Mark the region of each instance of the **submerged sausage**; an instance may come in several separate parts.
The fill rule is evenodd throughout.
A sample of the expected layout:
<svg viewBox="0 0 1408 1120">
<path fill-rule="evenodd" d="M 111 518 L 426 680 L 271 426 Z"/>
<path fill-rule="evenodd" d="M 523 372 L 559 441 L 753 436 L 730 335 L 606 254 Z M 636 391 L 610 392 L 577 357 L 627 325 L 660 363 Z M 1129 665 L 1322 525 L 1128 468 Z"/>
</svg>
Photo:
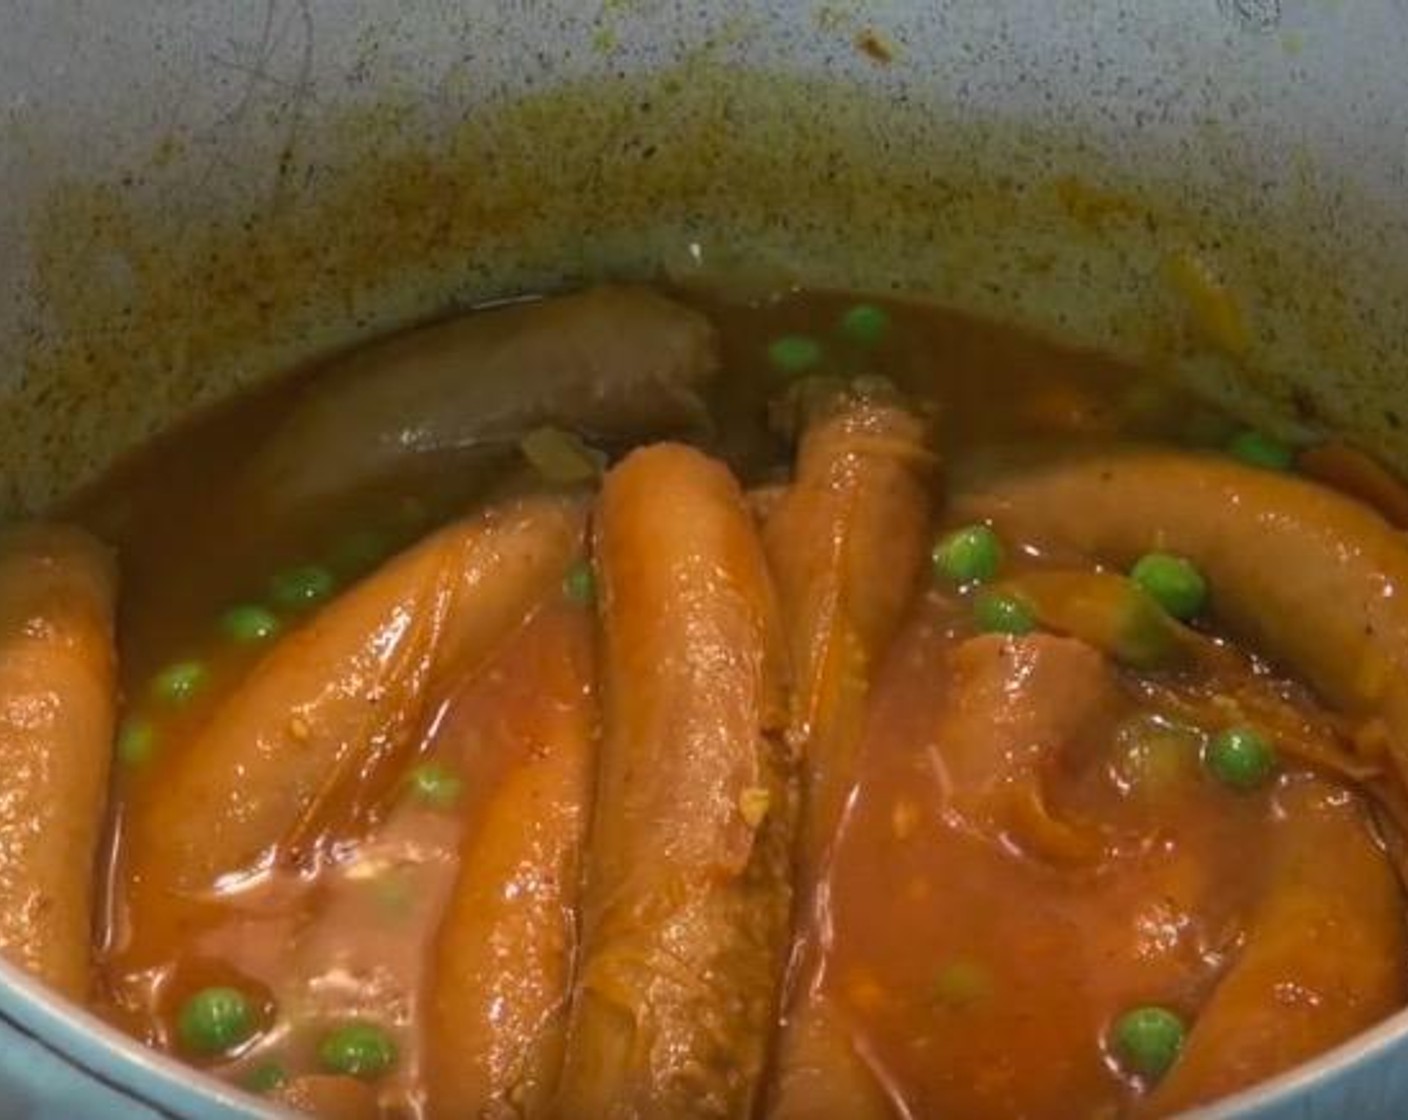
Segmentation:
<svg viewBox="0 0 1408 1120">
<path fill-rule="evenodd" d="M 953 818 L 1002 846 L 1054 864 L 1087 862 L 1101 855 L 1101 843 L 1093 827 L 1065 819 L 1048 805 L 1047 784 L 1055 769 L 1080 769 L 1116 706 L 1118 694 L 1112 672 L 1101 655 L 1081 641 L 1040 633 L 1017 638 L 988 634 L 966 640 L 953 649 L 947 659 L 952 678 L 935 740 L 941 746 L 935 761 Z"/>
<path fill-rule="evenodd" d="M 583 611 L 563 608 L 534 619 L 508 672 L 517 674 L 506 711 L 485 728 L 468 750 L 503 756 L 465 762 L 472 786 L 481 784 L 461 846 L 460 867 L 437 939 L 428 1009 L 429 1081 L 432 1115 L 451 1117 L 530 1117 L 542 1115 L 556 1085 L 562 1057 L 571 964 L 575 945 L 579 867 L 589 805 L 596 717 L 593 699 L 591 622 Z"/>
<path fill-rule="evenodd" d="M 433 535 L 342 596 L 276 646 L 163 771 L 156 794 L 136 807 L 131 832 L 131 864 L 141 889 L 194 894 L 211 888 L 222 876 L 250 871 L 273 857 L 294 858 L 323 831 L 362 817 L 393 778 L 421 728 L 436 684 L 481 662 L 562 574 L 581 543 L 584 514 L 575 502 L 531 499 L 485 510 Z"/>
<path fill-rule="evenodd" d="M 800 447 L 796 477 L 768 519 L 764 539 L 775 577 L 792 655 L 794 684 L 787 738 L 801 754 L 805 808 L 799 828 L 802 874 L 814 871 L 839 822 L 844 801 L 855 778 L 855 753 L 871 671 L 889 642 L 918 583 L 925 552 L 929 512 L 927 486 L 933 463 L 922 420 L 898 405 L 856 399 L 809 427 Z"/>
<path fill-rule="evenodd" d="M 787 873 L 794 795 L 779 741 L 784 712 L 783 644 L 765 557 L 737 484 L 723 466 L 690 449 L 666 443 L 633 453 L 606 478 L 595 532 L 604 634 L 604 731 L 584 909 L 584 949 L 576 988 L 559 1108 L 566 1117 L 745 1117 L 753 1107 L 773 1019 L 791 904 Z"/>
<path fill-rule="evenodd" d="M 1025 541 L 1070 545 L 1121 565 L 1154 548 L 1182 554 L 1200 567 L 1210 583 L 1212 609 L 1241 639 L 1304 675 L 1331 703 L 1352 714 L 1383 719 L 1399 770 L 1408 776 L 1408 544 L 1384 519 L 1358 502 L 1301 479 L 1210 456 L 1169 450 L 1133 448 L 1121 451 L 1079 455 L 972 479 L 956 501 L 970 515 L 990 517 L 1004 530 Z"/>
<path fill-rule="evenodd" d="M 272 1097 L 281 1105 L 317 1117 L 321 1120 L 376 1120 L 381 1114 L 375 1090 L 364 1083 L 348 1076 L 318 1075 L 307 1075 L 292 1080 L 274 1091 Z"/>
<path fill-rule="evenodd" d="M 116 576 L 112 557 L 94 540 L 76 529 L 37 525 L 11 530 L 0 537 L 0 952 L 70 998 L 82 998 L 89 986 L 92 889 L 95 849 L 103 815 L 113 731 L 115 692 L 113 617 Z"/>
<path fill-rule="evenodd" d="M 201 950 L 264 982 L 287 1017 L 276 1029 L 282 1058 L 306 1065 L 330 1024 L 374 1022 L 393 1042 L 397 1060 L 375 1083 L 381 1108 L 393 1113 L 486 1117 L 539 1115 L 559 1073 L 575 928 L 580 849 L 585 828 L 595 717 L 590 689 L 592 615 L 562 598 L 541 607 L 478 672 L 453 685 L 415 768 L 407 772 L 384 819 L 313 880 L 283 882 L 284 891 L 306 899 L 307 915 L 289 930 L 262 935 L 236 913 Z M 258 912 L 257 902 L 245 895 L 244 913 Z M 256 1064 L 270 1054 L 247 1056 Z"/>
<path fill-rule="evenodd" d="M 295 508 L 326 494 L 384 476 L 411 456 L 509 446 L 534 427 L 555 423 L 603 440 L 694 425 L 704 418 L 699 393 L 719 368 L 714 330 L 703 315 L 641 287 L 603 287 L 571 295 L 481 312 L 404 334 L 342 358 L 284 420 L 256 455 L 247 484 L 253 491 Z"/>
<path fill-rule="evenodd" d="M 1145 1114 L 1166 1115 L 1214 1100 L 1276 1074 L 1329 1049 L 1391 1014 L 1408 999 L 1408 940 L 1403 923 L 1401 890 L 1393 871 L 1372 838 L 1360 807 L 1352 796 L 1322 781 L 1304 778 L 1278 791 L 1279 816 L 1269 856 L 1269 881 L 1239 956 L 1198 1016 L 1178 1062 L 1146 1103 Z"/>
<path fill-rule="evenodd" d="M 766 1114 L 772 1120 L 817 1120 L 832 1116 L 849 1120 L 888 1120 L 898 1114 L 881 1079 L 858 1048 L 857 1031 L 844 1019 L 829 996 L 814 992 L 788 1017 L 780 1046 L 771 1101 Z"/>
<path fill-rule="evenodd" d="M 803 436 L 795 479 L 767 516 L 764 540 L 777 583 L 795 674 L 787 738 L 801 757 L 803 803 L 797 848 L 802 952 L 796 954 L 797 974 L 779 1047 L 773 1113 L 808 1116 L 822 1099 L 835 1107 L 848 1101 L 846 1115 L 884 1114 L 882 1095 L 821 1002 L 805 1002 L 815 947 L 810 947 L 812 896 L 856 777 L 856 755 L 871 677 L 917 585 L 923 562 L 929 518 L 928 484 L 933 462 L 922 420 L 895 403 L 851 399 L 814 422 Z"/>
<path fill-rule="evenodd" d="M 1111 672 L 1098 653 L 1073 640 L 1040 634 L 1018 638 L 984 635 L 951 646 L 920 610 L 901 638 L 878 681 L 859 762 L 863 772 L 823 882 L 825 903 L 811 919 L 820 957 L 788 1013 L 770 1116 L 775 1120 L 804 1120 L 835 1115 L 873 1120 L 900 1115 L 1026 1115 L 1026 1102 L 1002 1101 L 1003 1079 L 965 1076 L 984 1061 L 992 1039 L 1006 1034 L 1016 1054 L 1051 1053 L 1039 1091 L 1090 1087 L 1101 1079 L 1099 1063 L 1074 1060 L 1083 1042 L 1054 1016 L 1015 1007 L 1009 1021 L 999 1005 L 966 1023 L 926 995 L 950 948 L 939 949 L 934 929 L 961 945 L 973 927 L 994 938 L 1003 926 L 979 916 L 989 906 L 974 883 L 987 880 L 994 897 L 1010 899 L 1029 891 L 1013 917 L 1049 906 L 1049 897 L 1022 876 L 1045 879 L 1077 861 L 1090 866 L 1101 851 L 1099 835 L 1048 807 L 1048 778 L 1059 765 L 1078 765 L 1088 740 L 1098 741 L 1118 704 Z M 1025 947 L 1025 955 L 1070 953 L 1054 927 Z M 1056 1002 L 1080 1006 L 1087 993 L 1060 987 L 1067 978 L 1055 972 Z M 923 1009 L 912 1018 L 894 1017 L 895 1006 L 915 1007 Z M 1080 935 L 1092 941 L 1101 935 L 1094 921 Z M 908 1048 L 920 1036 L 933 1049 Z M 1120 962 L 1116 951 L 1107 955 L 1106 966 Z M 993 948 L 980 942 L 964 953 Z"/>
</svg>

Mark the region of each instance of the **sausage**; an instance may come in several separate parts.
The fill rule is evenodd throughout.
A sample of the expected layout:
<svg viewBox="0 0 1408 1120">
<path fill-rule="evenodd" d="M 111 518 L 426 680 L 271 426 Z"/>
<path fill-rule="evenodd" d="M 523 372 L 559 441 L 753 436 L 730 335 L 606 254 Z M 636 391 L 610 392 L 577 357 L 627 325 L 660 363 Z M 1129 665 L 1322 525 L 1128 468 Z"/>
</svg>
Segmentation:
<svg viewBox="0 0 1408 1120">
<path fill-rule="evenodd" d="M 837 826 L 854 778 L 856 749 L 871 671 L 893 636 L 918 584 L 926 549 L 930 514 L 928 487 L 935 457 L 927 450 L 925 425 L 917 416 L 896 404 L 854 399 L 810 426 L 800 447 L 796 477 L 766 521 L 764 541 L 775 578 L 791 652 L 794 682 L 788 728 L 789 743 L 801 753 L 805 809 L 799 829 L 802 875 L 813 874 Z"/>
<path fill-rule="evenodd" d="M 660 444 L 631 454 L 607 476 L 600 500 L 595 536 L 603 633 L 604 726 L 584 909 L 584 946 L 575 991 L 558 1109 L 566 1118 L 745 1116 L 754 1108 L 786 945 L 790 896 L 788 865 L 796 796 L 780 736 L 785 719 L 785 648 L 763 550 L 736 482 L 722 465 L 680 444 Z"/>
<path fill-rule="evenodd" d="M 1408 775 L 1408 546 L 1388 522 L 1363 504 L 1305 480 L 1209 455 L 1165 449 L 1133 447 L 1115 452 L 1070 455 L 1046 462 L 978 472 L 960 485 L 954 504 L 971 517 L 990 517 L 1002 530 L 1023 542 L 1071 547 L 1122 566 L 1148 550 L 1161 549 L 1181 554 L 1200 567 L 1210 584 L 1212 612 L 1239 638 L 1303 676 L 1328 702 L 1351 714 L 1382 722 L 1399 772 Z"/>
<path fill-rule="evenodd" d="M 535 427 L 553 424 L 572 428 L 590 438 L 617 439 L 644 431 L 697 426 L 705 416 L 699 393 L 718 371 L 717 339 L 706 317 L 643 287 L 602 287 L 575 294 L 476 313 L 402 334 L 333 362 L 256 453 L 246 481 L 248 492 L 291 508 L 390 474 L 410 456 L 483 449 L 504 450 Z"/>
<path fill-rule="evenodd" d="M 576 933 L 580 864 L 589 808 L 597 722 L 594 699 L 591 619 L 579 608 L 561 608 L 537 615 L 502 673 L 510 676 L 505 710 L 483 725 L 464 768 L 485 792 L 476 798 L 460 848 L 460 866 L 437 939 L 427 1017 L 429 1092 L 434 1117 L 531 1117 L 543 1115 L 560 1073 Z"/>
<path fill-rule="evenodd" d="M 943 744 L 935 759 L 946 794 L 947 812 L 977 834 L 1054 864 L 1094 863 L 1104 853 L 1096 825 L 1060 815 L 1047 805 L 1049 775 L 1060 766 L 1079 769 L 1093 742 L 1100 741 L 1118 709 L 1118 687 L 1107 662 L 1096 650 L 1078 640 L 1039 633 L 1025 636 L 980 635 L 957 644 L 946 657 L 952 678 L 933 741 Z"/>
<path fill-rule="evenodd" d="M 767 1115 L 772 1120 L 815 1120 L 832 1116 L 849 1120 L 888 1120 L 901 1114 L 892 1103 L 883 1082 L 858 1050 L 855 1029 L 842 1018 L 826 995 L 812 992 L 786 1023 Z"/>
<path fill-rule="evenodd" d="M 271 1095 L 272 1099 L 292 1110 L 317 1117 L 321 1120 L 375 1120 L 382 1115 L 375 1089 L 351 1077 L 315 1074 L 298 1077 L 279 1087 Z"/>
<path fill-rule="evenodd" d="M 301 1048 L 319 1023 L 373 1021 L 391 1036 L 398 1053 L 394 1067 L 376 1081 L 380 1104 L 391 1111 L 414 1106 L 432 1116 L 538 1116 L 559 1070 L 575 930 L 579 859 L 586 818 L 596 715 L 591 699 L 591 612 L 564 599 L 544 604 L 479 671 L 453 684 L 420 758 L 454 776 L 459 786 L 443 801 L 431 801 L 405 788 L 381 822 L 317 879 L 314 911 L 288 937 L 277 959 L 248 970 L 267 977 L 276 1006 L 290 1010 L 286 1046 Z M 244 936 L 237 927 L 227 930 L 235 945 L 206 942 L 203 947 L 240 968 Z"/>
<path fill-rule="evenodd" d="M 104 813 L 113 735 L 115 700 L 114 604 L 117 572 L 110 552 L 82 531 L 62 526 L 33 525 L 12 529 L 0 536 L 0 952 L 70 998 L 82 999 L 89 987 L 94 856 Z"/>
<path fill-rule="evenodd" d="M 396 775 L 423 728 L 427 702 L 444 680 L 483 662 L 562 574 L 581 545 L 585 519 L 580 505 L 562 500 L 528 499 L 485 510 L 430 536 L 319 612 L 308 624 L 283 639 L 215 710 L 197 734 L 165 766 L 150 796 L 134 807 L 129 854 L 131 873 L 139 890 L 194 895 L 209 890 L 224 876 L 254 872 L 274 859 L 302 861 L 311 845 L 364 820 Z"/>
<path fill-rule="evenodd" d="M 776 581 L 790 648 L 794 678 L 787 739 L 801 759 L 803 806 L 796 852 L 800 940 L 776 1062 L 776 1076 L 769 1113 L 776 1116 L 807 1116 L 823 1101 L 847 1115 L 888 1115 L 885 1099 L 821 999 L 808 996 L 811 972 L 816 968 L 812 900 L 856 777 L 856 755 L 872 672 L 894 634 L 919 581 L 927 542 L 930 483 L 934 462 L 922 420 L 894 402 L 852 398 L 813 421 L 802 438 L 795 479 L 767 515 L 764 540 Z"/>
<path fill-rule="evenodd" d="M 1393 870 L 1373 840 L 1359 804 L 1330 783 L 1304 777 L 1277 790 L 1279 816 L 1269 857 L 1270 879 L 1252 919 L 1244 947 L 1196 1019 L 1179 1060 L 1139 1111 L 1141 1115 L 1168 1115 L 1217 1099 L 1323 1053 L 1397 1010 L 1408 998 L 1408 937 L 1403 926 L 1401 890 Z"/>
</svg>

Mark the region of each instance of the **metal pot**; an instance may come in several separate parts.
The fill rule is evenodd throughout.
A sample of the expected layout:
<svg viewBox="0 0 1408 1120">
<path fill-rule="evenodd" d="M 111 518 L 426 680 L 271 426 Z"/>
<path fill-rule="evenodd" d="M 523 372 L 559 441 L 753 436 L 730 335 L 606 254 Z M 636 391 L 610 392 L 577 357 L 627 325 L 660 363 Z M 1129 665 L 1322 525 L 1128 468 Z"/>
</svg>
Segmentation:
<svg viewBox="0 0 1408 1120">
<path fill-rule="evenodd" d="M 1170 368 L 1275 427 L 1336 427 L 1400 465 L 1408 463 L 1408 6 L 1400 0 L 876 0 L 689 3 L 655 0 L 379 4 L 376 0 L 131 0 L 103 7 L 77 0 L 0 1 L 0 387 L 0 509 L 11 514 L 46 506 L 173 418 L 307 357 L 457 303 L 604 274 L 668 271 L 911 292 Z M 127 1041 L 0 966 L 0 1114 L 48 1117 L 256 1115 L 259 1106 Z M 1213 1110 L 1244 1117 L 1387 1117 L 1408 1114 L 1408 1013 L 1320 1059 Z"/>
</svg>

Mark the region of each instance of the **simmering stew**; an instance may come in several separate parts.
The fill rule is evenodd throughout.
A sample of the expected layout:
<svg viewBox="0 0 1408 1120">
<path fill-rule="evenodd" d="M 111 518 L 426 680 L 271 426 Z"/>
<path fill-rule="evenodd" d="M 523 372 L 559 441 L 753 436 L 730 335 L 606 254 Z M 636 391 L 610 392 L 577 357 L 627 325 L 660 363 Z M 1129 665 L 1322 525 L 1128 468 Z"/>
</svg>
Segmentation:
<svg viewBox="0 0 1408 1120">
<path fill-rule="evenodd" d="M 5 953 L 142 1041 L 253 1092 L 324 1117 L 1147 1117 L 1208 1103 L 1333 1047 L 1408 1003 L 1408 935 L 1401 877 L 1408 740 L 1408 492 L 1380 465 L 1341 442 L 1290 447 L 1149 374 L 927 306 L 820 292 L 741 301 L 723 293 L 609 287 L 483 309 L 365 347 L 195 420 L 121 465 L 50 525 L 11 529 L 0 546 L 0 937 Z"/>
</svg>

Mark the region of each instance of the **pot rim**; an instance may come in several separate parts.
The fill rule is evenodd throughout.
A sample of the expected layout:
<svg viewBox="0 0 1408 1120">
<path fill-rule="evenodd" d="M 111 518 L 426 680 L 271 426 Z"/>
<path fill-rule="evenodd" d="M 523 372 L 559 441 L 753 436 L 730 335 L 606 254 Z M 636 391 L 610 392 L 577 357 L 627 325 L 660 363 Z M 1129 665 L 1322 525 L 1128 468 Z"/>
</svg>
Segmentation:
<svg viewBox="0 0 1408 1120">
<path fill-rule="evenodd" d="M 132 1038 L 84 1008 L 55 993 L 11 962 L 0 959 L 0 1031 L 7 1027 L 35 1041 L 86 1078 L 162 1115 L 256 1120 L 299 1115 L 247 1093 Z M 1371 1028 L 1293 1068 L 1222 1099 L 1180 1115 L 1201 1120 L 1229 1120 L 1256 1115 L 1279 1106 L 1294 1108 L 1298 1099 L 1335 1081 L 1350 1077 L 1367 1064 L 1390 1058 L 1408 1043 L 1408 1008 L 1404 1008 Z"/>
</svg>

